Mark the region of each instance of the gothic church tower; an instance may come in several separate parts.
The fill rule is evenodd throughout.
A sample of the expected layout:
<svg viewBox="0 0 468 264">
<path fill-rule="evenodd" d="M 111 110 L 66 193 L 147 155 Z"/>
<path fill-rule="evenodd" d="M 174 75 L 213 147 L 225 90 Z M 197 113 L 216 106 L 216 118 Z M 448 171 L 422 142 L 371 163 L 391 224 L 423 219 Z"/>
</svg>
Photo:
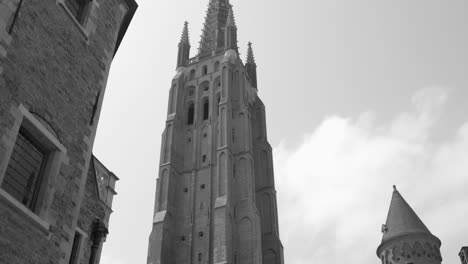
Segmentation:
<svg viewBox="0 0 468 264">
<path fill-rule="evenodd" d="M 251 46 L 249 42 L 246 64 L 239 58 L 237 42 L 237 27 L 229 0 L 210 0 L 198 53 L 195 57 L 190 58 L 190 41 L 186 22 L 178 48 L 177 71 L 170 87 L 167 121 L 163 136 L 152 232 L 149 241 L 148 264 L 230 263 L 245 264 L 283 264 L 283 249 L 279 238 L 276 196 L 273 173 L 272 150 L 267 140 L 264 105 L 258 96 L 256 66 Z"/>
<path fill-rule="evenodd" d="M 386 223 L 382 228 L 383 236 L 382 241 L 377 250 L 377 255 L 381 260 L 383 264 L 439 264 L 443 261 L 440 252 L 441 241 L 437 237 L 432 234 L 394 186 L 394 189 L 388 214 Z"/>
</svg>

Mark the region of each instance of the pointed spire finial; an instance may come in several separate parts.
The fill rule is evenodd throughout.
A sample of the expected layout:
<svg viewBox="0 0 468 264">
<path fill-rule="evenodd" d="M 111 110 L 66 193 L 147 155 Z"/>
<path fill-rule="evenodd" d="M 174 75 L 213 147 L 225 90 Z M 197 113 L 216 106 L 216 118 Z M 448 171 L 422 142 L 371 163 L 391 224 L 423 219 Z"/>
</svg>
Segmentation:
<svg viewBox="0 0 468 264">
<path fill-rule="evenodd" d="M 236 28 L 236 26 L 233 10 L 231 5 L 229 8 L 227 21 L 226 23 L 226 27 L 227 27 L 231 26 Z"/>
<path fill-rule="evenodd" d="M 247 57 L 245 66 L 249 77 L 250 77 L 250 81 L 251 85 L 255 88 L 257 88 L 257 69 L 256 71 L 257 66 L 255 62 L 255 59 L 253 53 L 252 47 L 252 43 L 248 41 Z"/>
<path fill-rule="evenodd" d="M 177 67 L 186 66 L 189 59 L 191 46 L 190 44 L 188 28 L 188 23 L 189 22 L 185 21 L 184 26 L 181 37 L 180 42 L 178 46 Z"/>
<path fill-rule="evenodd" d="M 185 21 L 183 30 L 181 38 L 180 43 L 189 44 L 190 44 L 189 37 L 188 27 L 188 23 L 189 22 Z"/>
<path fill-rule="evenodd" d="M 397 191 L 397 189 L 396 185 L 393 185 L 394 192 L 395 191 Z"/>
<path fill-rule="evenodd" d="M 248 42 L 247 58 L 246 62 L 248 63 L 255 64 L 255 59 L 253 53 L 252 47 L 252 43 L 250 42 Z"/>
</svg>

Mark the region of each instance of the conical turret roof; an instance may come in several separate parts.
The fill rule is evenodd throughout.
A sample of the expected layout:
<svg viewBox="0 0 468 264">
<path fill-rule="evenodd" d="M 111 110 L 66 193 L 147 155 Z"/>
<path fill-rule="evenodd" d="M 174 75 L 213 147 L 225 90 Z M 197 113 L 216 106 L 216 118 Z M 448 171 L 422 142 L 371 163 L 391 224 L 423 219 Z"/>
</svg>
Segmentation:
<svg viewBox="0 0 468 264">
<path fill-rule="evenodd" d="M 431 233 L 425 225 L 414 211 L 401 195 L 394 185 L 394 189 L 389 210 L 386 223 L 382 230 L 383 232 L 382 244 L 391 239 L 400 236 L 408 234 L 425 233 L 432 235 Z"/>
</svg>

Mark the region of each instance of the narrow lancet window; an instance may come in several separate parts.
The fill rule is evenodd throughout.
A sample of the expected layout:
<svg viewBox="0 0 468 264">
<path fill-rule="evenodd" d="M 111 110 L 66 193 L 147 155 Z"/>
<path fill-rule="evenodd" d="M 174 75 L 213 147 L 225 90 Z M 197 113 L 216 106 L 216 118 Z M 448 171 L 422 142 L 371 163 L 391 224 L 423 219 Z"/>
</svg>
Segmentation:
<svg viewBox="0 0 468 264">
<path fill-rule="evenodd" d="M 208 120 L 209 116 L 209 101 L 207 100 L 205 100 L 203 104 L 203 120 Z"/>
<path fill-rule="evenodd" d="M 188 125 L 192 125 L 194 122 L 194 104 L 192 103 L 191 102 L 188 108 L 187 119 L 187 123 Z"/>
</svg>

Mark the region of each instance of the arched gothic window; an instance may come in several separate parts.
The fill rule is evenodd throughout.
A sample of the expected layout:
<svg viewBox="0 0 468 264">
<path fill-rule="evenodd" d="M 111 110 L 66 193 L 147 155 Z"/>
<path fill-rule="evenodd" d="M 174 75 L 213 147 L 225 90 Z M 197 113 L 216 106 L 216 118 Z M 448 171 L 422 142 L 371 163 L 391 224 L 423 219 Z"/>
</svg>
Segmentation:
<svg viewBox="0 0 468 264">
<path fill-rule="evenodd" d="M 209 103 L 208 99 L 205 99 L 203 103 L 203 120 L 208 120 L 209 116 Z"/>
<path fill-rule="evenodd" d="M 195 77 L 196 72 L 195 69 L 192 69 L 190 72 L 190 80 L 194 79 Z"/>
</svg>

